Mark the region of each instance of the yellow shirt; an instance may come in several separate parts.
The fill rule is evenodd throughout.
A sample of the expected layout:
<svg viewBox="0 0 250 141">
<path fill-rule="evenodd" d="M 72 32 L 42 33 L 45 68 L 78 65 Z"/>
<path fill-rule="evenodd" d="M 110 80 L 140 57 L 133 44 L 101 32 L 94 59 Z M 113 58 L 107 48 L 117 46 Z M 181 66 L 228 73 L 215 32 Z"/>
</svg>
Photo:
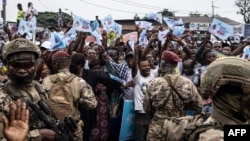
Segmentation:
<svg viewBox="0 0 250 141">
<path fill-rule="evenodd" d="M 18 11 L 17 17 L 17 21 L 20 21 L 21 19 L 25 19 L 25 11 L 23 9 L 22 11 Z"/>
</svg>

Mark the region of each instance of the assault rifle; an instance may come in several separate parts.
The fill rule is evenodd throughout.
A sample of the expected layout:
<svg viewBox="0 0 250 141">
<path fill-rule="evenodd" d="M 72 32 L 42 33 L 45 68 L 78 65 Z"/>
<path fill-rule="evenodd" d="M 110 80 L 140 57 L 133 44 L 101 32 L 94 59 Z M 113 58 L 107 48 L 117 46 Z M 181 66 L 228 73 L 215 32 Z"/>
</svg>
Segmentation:
<svg viewBox="0 0 250 141">
<path fill-rule="evenodd" d="M 50 110 L 45 102 L 41 100 L 36 104 L 30 101 L 31 100 L 26 100 L 26 104 L 34 111 L 39 119 L 45 123 L 48 128 L 54 131 L 57 135 L 58 141 L 73 141 L 73 139 L 70 134 L 70 133 L 74 133 L 76 131 L 77 127 L 76 121 L 70 116 L 65 117 L 63 124 L 60 120 L 56 120 L 56 117 L 53 117 L 53 113 Z"/>
</svg>

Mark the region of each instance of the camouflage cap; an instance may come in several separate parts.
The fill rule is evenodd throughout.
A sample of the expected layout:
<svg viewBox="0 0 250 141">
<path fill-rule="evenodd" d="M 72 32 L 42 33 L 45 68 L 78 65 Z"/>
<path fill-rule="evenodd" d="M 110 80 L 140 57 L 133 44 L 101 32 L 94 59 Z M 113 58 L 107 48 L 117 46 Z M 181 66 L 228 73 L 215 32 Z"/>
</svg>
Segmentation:
<svg viewBox="0 0 250 141">
<path fill-rule="evenodd" d="M 34 53 L 36 58 L 39 58 L 41 54 L 41 52 L 38 46 L 29 40 L 21 38 L 16 39 L 11 41 L 3 47 L 2 53 L 4 61 L 5 60 L 9 60 L 9 56 L 10 56 L 17 53 L 24 52 L 29 52 Z"/>
<path fill-rule="evenodd" d="M 233 85 L 238 86 L 242 88 L 245 94 L 250 93 L 250 62 L 244 59 L 239 58 L 235 57 L 223 57 L 218 59 L 217 59 L 210 64 L 207 68 L 203 74 L 201 78 L 201 87 L 206 93 L 212 95 L 210 96 L 214 96 L 217 92 L 221 85 Z"/>
</svg>

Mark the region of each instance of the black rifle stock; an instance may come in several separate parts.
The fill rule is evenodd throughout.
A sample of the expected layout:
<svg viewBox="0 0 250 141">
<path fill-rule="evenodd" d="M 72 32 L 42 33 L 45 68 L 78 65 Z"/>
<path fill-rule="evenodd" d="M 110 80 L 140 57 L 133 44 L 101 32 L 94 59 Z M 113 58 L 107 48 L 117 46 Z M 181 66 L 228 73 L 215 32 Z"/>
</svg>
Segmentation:
<svg viewBox="0 0 250 141">
<path fill-rule="evenodd" d="M 48 109 L 46 110 L 44 110 L 44 107 L 40 107 L 40 105 L 34 103 L 29 100 L 26 100 L 26 104 L 37 114 L 38 118 L 46 124 L 46 126 L 52 130 L 57 134 L 57 139 L 60 141 L 73 141 L 72 137 L 70 136 L 69 132 L 73 131 L 71 130 L 72 131 L 68 131 L 66 126 L 62 125 L 64 124 L 58 120 L 57 120 L 54 118 L 53 117 L 49 118 L 43 113 L 49 114 L 50 113 Z M 40 111 L 43 110 L 43 112 Z"/>
</svg>

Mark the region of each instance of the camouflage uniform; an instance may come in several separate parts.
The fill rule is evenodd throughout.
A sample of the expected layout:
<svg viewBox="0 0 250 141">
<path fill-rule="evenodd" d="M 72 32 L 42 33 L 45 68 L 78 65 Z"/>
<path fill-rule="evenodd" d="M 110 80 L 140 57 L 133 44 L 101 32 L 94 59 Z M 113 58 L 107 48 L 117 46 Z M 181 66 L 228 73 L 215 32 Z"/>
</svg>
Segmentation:
<svg viewBox="0 0 250 141">
<path fill-rule="evenodd" d="M 171 117 L 177 117 L 184 116 L 186 108 L 191 109 L 193 109 L 197 111 L 201 111 L 202 105 L 202 100 L 196 89 L 195 85 L 188 79 L 184 77 L 176 75 L 177 74 L 165 74 L 165 76 L 163 77 L 159 77 L 152 80 L 150 82 L 147 86 L 147 90 L 144 101 L 143 105 L 145 111 L 154 113 L 154 116 L 149 126 L 149 131 L 147 136 L 147 140 L 150 141 L 160 141 L 164 140 L 164 132 L 163 128 L 164 122 L 165 119 L 169 119 Z M 169 77 L 171 82 L 175 81 L 176 77 L 178 77 L 175 84 L 174 88 L 178 91 L 179 95 L 174 92 L 176 91 L 172 91 L 170 86 L 164 77 Z M 169 94 L 171 90 L 173 94 Z M 189 107 L 186 106 L 189 105 Z"/>
<path fill-rule="evenodd" d="M 172 120 L 167 120 L 163 123 L 163 127 L 158 125 L 160 129 L 157 129 L 158 133 L 159 134 L 155 134 L 154 138 L 158 137 L 162 139 L 154 139 L 157 140 L 178 141 L 184 138 L 189 141 L 224 141 L 224 134 L 223 129 L 224 125 L 244 125 L 249 124 L 250 114 L 249 99 L 250 89 L 250 65 L 249 61 L 240 58 L 232 57 L 226 57 L 224 58 L 220 58 L 211 63 L 207 68 L 202 76 L 201 81 L 201 87 L 205 93 L 209 94 L 213 99 L 213 109 L 211 114 L 206 117 L 202 118 L 203 113 L 196 115 L 197 119 L 193 116 L 180 117 L 174 121 Z"/>
<path fill-rule="evenodd" d="M 224 141 L 224 133 L 221 129 L 217 129 L 212 128 L 208 129 L 201 133 L 199 135 L 198 141 L 216 141 L 214 140 L 219 141 Z M 213 124 L 217 121 L 211 117 L 210 117 L 203 123 L 206 124 Z"/>
<path fill-rule="evenodd" d="M 71 114 L 74 119 L 80 119 L 80 112 L 78 109 L 77 105 L 81 104 L 81 106 L 87 109 L 92 109 L 96 108 L 97 104 L 97 102 L 94 94 L 91 87 L 81 78 L 79 77 L 74 77 L 70 84 L 70 89 L 71 87 L 73 91 L 72 91 L 74 102 L 75 103 L 71 104 L 77 107 L 71 107 L 74 109 L 72 114 Z M 53 78 L 55 75 L 60 78 L 65 78 L 71 74 L 67 69 L 61 69 L 63 70 L 59 70 L 59 73 L 45 77 L 43 81 L 43 85 L 46 91 L 50 91 L 51 88 L 53 84 L 51 77 Z M 80 141 L 84 140 L 82 138 L 82 125 L 78 123 L 78 129 L 74 134 L 75 139 L 74 140 Z M 59 112 L 65 112 L 63 109 Z"/>
<path fill-rule="evenodd" d="M 35 103 L 42 99 L 40 98 L 46 99 L 46 94 L 43 90 L 41 85 L 31 79 L 35 76 L 31 76 L 34 74 L 31 74 L 26 84 L 17 84 L 14 77 L 10 75 L 10 80 L 8 80 L 0 90 L 0 117 L 2 117 L 2 115 L 8 115 L 9 113 L 9 106 L 8 106 L 10 102 L 19 99 L 23 100 L 28 99 Z M 36 45 L 29 41 L 25 39 L 16 39 L 7 44 L 3 49 L 3 57 L 6 62 L 7 62 L 7 67 L 9 62 L 10 61 L 16 59 L 16 61 L 21 60 L 29 60 L 36 61 L 37 57 L 38 59 L 40 55 L 40 50 Z M 31 117 L 32 111 L 30 111 L 30 117 L 29 124 L 30 130 L 28 134 L 28 138 L 33 141 L 40 141 L 41 137 L 39 132 L 37 128 L 41 128 L 44 127 L 43 122 L 39 121 L 38 117 L 32 116 Z M 3 122 L 1 118 L 0 120 L 0 131 L 2 131 L 3 131 Z M 2 132 L 0 132 L 0 140 L 6 140 L 3 135 Z M 28 55 L 27 52 L 31 52 Z"/>
<path fill-rule="evenodd" d="M 31 84 L 27 84 L 26 87 L 20 87 L 14 84 L 10 81 L 6 83 L 3 88 L 0 89 L 0 111 L 1 109 L 0 116 L 2 117 L 2 115 L 8 115 L 9 113 L 9 106 L 8 106 L 10 102 L 14 102 L 16 100 L 20 98 L 24 100 L 24 99 L 28 99 L 35 103 L 42 99 L 40 95 L 35 87 L 35 85 L 41 85 L 34 81 Z M 29 129 L 37 128 L 41 128 L 45 126 L 38 118 L 32 118 L 30 115 L 29 126 L 30 127 Z M 34 129 L 29 131 L 29 135 L 28 135 L 31 139 L 33 141 L 39 141 L 41 140 L 40 135 L 38 129 Z M 13 94 L 11 97 L 10 91 L 9 93 L 7 89 L 6 91 L 6 87 L 11 90 L 11 93 L 17 94 L 17 95 L 13 97 Z M 2 120 L 1 118 L 0 126 L 0 130 L 2 131 L 3 129 L 3 125 Z M 2 132 L 0 133 L 0 140 L 4 138 Z"/>
<path fill-rule="evenodd" d="M 204 123 L 204 125 L 220 125 L 220 128 L 211 126 L 212 128 L 200 133 L 197 140 L 200 141 L 210 141 L 214 140 L 219 141 L 224 141 L 224 133 L 222 128 L 225 124 L 238 125 L 250 124 L 240 119 L 241 118 L 245 118 L 246 120 L 250 118 L 249 100 L 245 99 L 244 97 L 249 97 L 250 89 L 249 90 L 250 84 L 250 65 L 249 61 L 242 59 L 234 57 L 223 57 L 216 60 L 208 66 L 201 79 L 201 86 L 205 93 L 208 93 L 213 99 L 213 109 L 211 115 Z M 232 94 L 222 93 L 218 92 L 219 88 L 224 85 L 228 85 L 228 87 L 237 87 L 243 90 L 243 95 L 240 95 L 242 92 L 235 92 L 233 97 L 229 96 Z M 242 115 L 242 117 L 238 118 L 235 114 Z M 237 98 L 242 97 L 242 99 Z"/>
</svg>

